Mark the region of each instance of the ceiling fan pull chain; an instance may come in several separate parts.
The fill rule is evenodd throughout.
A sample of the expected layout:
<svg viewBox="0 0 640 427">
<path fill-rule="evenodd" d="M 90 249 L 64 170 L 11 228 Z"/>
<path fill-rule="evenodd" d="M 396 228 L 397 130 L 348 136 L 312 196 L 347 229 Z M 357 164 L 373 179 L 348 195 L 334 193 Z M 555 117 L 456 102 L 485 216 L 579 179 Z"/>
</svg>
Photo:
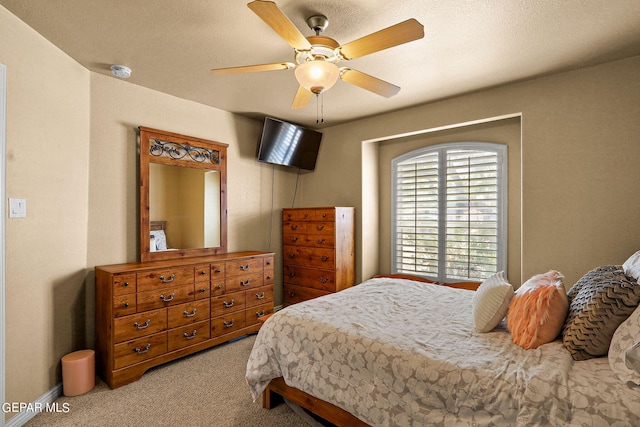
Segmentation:
<svg viewBox="0 0 640 427">
<path fill-rule="evenodd" d="M 324 92 L 320 95 L 322 95 L 321 104 L 321 123 L 324 123 Z"/>
<path fill-rule="evenodd" d="M 319 124 L 319 94 L 316 94 L 316 124 Z"/>
</svg>

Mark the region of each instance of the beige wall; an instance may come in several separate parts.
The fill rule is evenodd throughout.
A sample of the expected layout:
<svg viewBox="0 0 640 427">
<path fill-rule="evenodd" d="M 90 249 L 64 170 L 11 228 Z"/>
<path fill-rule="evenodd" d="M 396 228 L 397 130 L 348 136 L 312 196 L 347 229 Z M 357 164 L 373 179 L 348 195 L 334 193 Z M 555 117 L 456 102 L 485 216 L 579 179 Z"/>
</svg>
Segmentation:
<svg viewBox="0 0 640 427">
<path fill-rule="evenodd" d="M 636 82 L 640 71 L 640 56 L 471 94 L 377 117 L 365 119 L 326 129 L 316 170 L 303 181 L 305 196 L 300 204 L 339 205 L 355 206 L 357 210 L 357 244 L 356 251 L 358 278 L 365 279 L 379 272 L 379 224 L 377 196 L 377 157 L 375 144 L 366 141 L 512 114 L 521 114 L 522 217 L 520 221 L 522 247 L 521 278 L 526 279 L 534 274 L 556 268 L 566 274 L 565 284 L 569 286 L 590 269 L 599 265 L 621 263 L 640 247 L 637 219 L 640 202 L 635 185 L 640 179 L 640 170 L 637 166 L 638 138 L 640 129 L 640 85 Z"/>
<path fill-rule="evenodd" d="M 84 283 L 86 273 L 89 157 L 89 72 L 0 6 L 0 60 L 7 68 L 6 192 L 8 197 L 26 198 L 27 218 L 6 220 L 6 322 L 2 325 L 6 330 L 5 398 L 9 402 L 30 402 L 48 390 L 60 380 L 60 358 L 72 349 L 85 347 L 86 290 Z"/>
</svg>

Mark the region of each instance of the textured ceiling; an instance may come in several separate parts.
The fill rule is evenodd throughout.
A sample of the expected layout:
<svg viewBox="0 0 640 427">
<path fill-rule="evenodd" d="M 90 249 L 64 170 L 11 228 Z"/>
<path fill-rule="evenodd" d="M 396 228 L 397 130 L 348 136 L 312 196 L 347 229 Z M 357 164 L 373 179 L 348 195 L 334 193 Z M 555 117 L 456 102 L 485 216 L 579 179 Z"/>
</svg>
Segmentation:
<svg viewBox="0 0 640 427">
<path fill-rule="evenodd" d="M 305 22 L 308 15 L 323 14 L 329 18 L 329 26 L 323 34 L 343 44 L 410 18 L 415 18 L 426 27 L 423 39 L 366 56 L 342 64 L 400 86 L 400 92 L 392 98 L 385 98 L 341 81 L 324 94 L 324 127 L 503 84 L 640 54 L 640 0 L 429 0 L 275 0 L 276 4 L 306 36 L 314 35 Z M 214 107 L 260 119 L 266 115 L 316 127 L 316 99 L 302 110 L 291 110 L 290 106 L 298 86 L 292 70 L 213 77 L 210 69 L 293 60 L 293 50 L 245 5 L 249 0 L 0 0 L 2 5 L 91 71 L 110 75 L 110 64 L 125 64 L 133 70 L 130 82 Z"/>
</svg>

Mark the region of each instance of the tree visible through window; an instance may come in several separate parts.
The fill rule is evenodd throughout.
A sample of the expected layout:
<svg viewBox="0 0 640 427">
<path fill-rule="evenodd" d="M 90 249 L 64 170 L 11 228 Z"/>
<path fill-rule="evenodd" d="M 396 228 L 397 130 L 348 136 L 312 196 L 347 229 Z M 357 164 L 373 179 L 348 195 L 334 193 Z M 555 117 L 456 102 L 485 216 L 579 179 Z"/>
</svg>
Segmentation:
<svg viewBox="0 0 640 427">
<path fill-rule="evenodd" d="M 393 235 L 392 266 L 394 272 L 422 275 L 438 281 L 475 280 L 479 281 L 506 267 L 506 145 L 479 142 L 475 143 L 452 143 L 422 148 L 395 158 L 392 162 L 392 231 Z"/>
</svg>

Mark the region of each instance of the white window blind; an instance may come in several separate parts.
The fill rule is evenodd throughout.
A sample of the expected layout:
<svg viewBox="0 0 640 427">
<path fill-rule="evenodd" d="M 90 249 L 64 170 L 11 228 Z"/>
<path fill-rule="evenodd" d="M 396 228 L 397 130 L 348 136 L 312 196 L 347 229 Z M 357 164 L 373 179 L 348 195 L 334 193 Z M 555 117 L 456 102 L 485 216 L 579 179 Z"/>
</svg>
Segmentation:
<svg viewBox="0 0 640 427">
<path fill-rule="evenodd" d="M 424 148 L 393 159 L 393 227 L 393 272 L 417 274 L 441 281 L 470 280 L 482 280 L 497 271 L 505 269 L 506 263 L 506 146 L 488 143 L 453 143 Z"/>
</svg>

